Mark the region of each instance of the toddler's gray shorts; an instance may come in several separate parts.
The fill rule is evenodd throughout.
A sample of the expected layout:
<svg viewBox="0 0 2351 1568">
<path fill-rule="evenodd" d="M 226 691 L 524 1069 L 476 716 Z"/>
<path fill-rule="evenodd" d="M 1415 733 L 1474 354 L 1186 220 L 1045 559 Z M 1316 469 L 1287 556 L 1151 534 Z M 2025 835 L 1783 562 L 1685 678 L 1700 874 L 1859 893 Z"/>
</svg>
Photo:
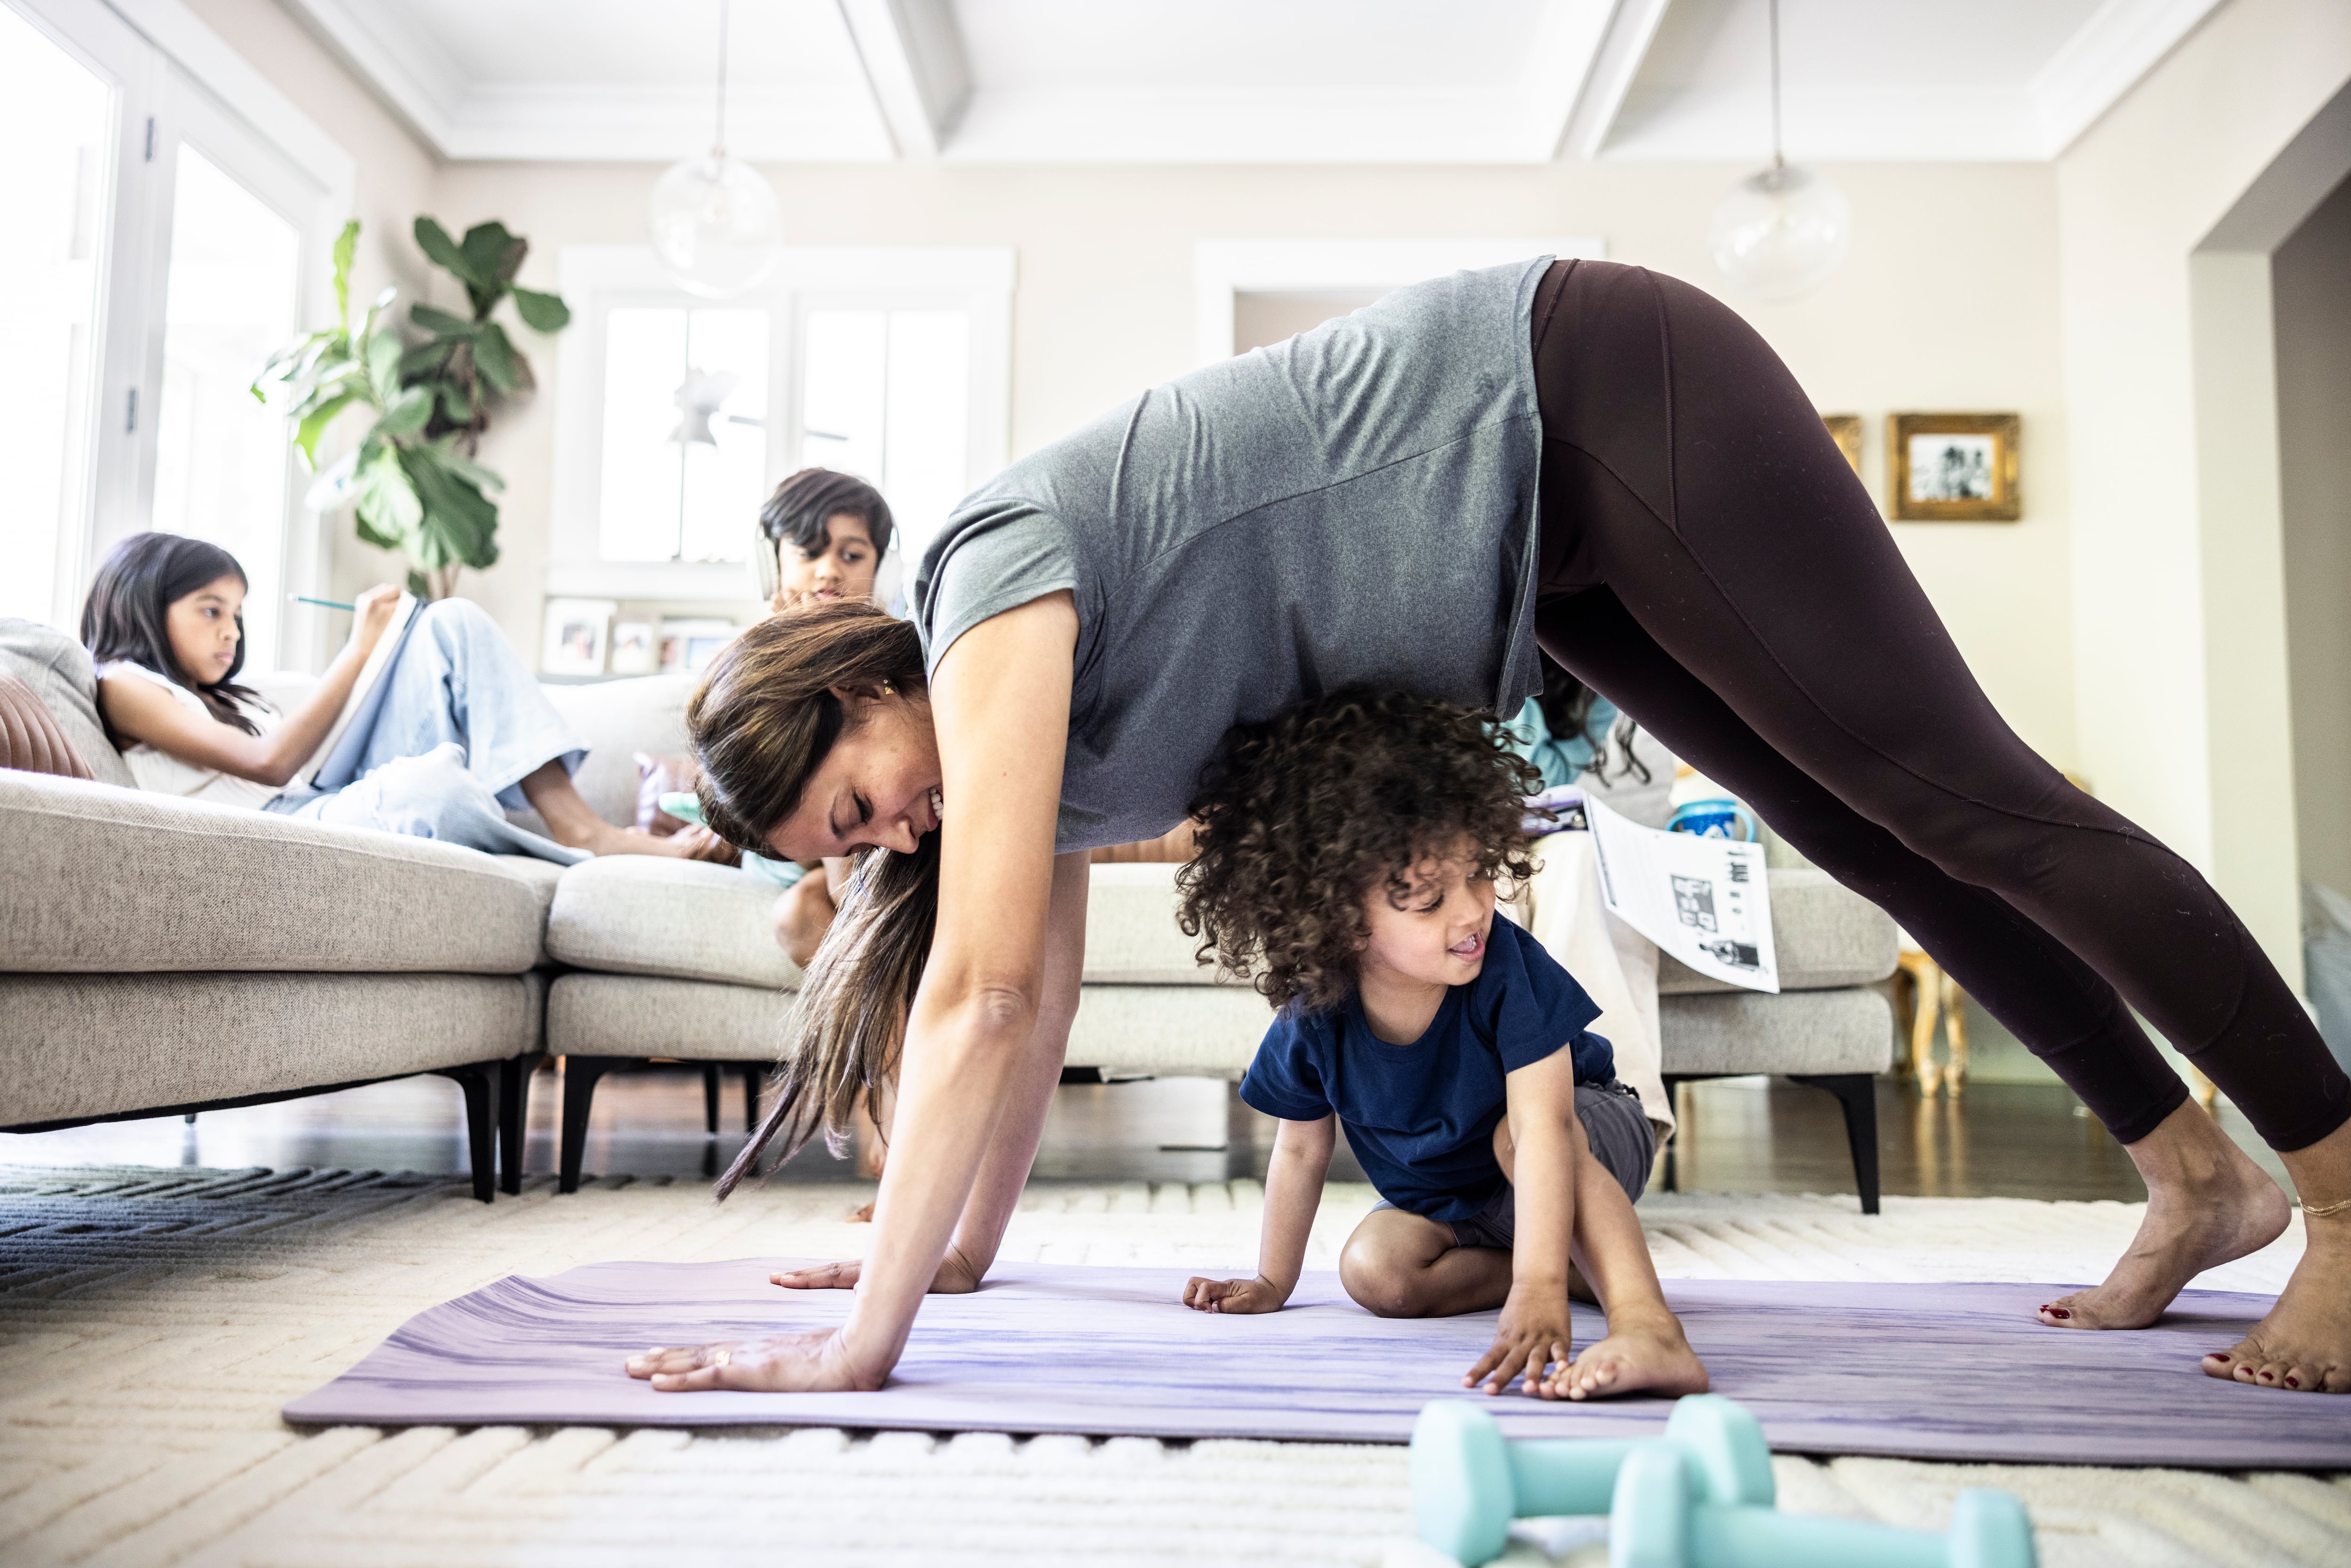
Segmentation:
<svg viewBox="0 0 2351 1568">
<path fill-rule="evenodd" d="M 1593 1158 L 1619 1182 L 1631 1200 L 1637 1202 L 1649 1180 L 1655 1152 L 1655 1130 L 1643 1111 L 1636 1092 L 1614 1079 L 1604 1084 L 1578 1083 L 1575 1092 L 1576 1112 Z M 1452 1222 L 1456 1246 L 1512 1249 L 1515 1226 L 1514 1187 L 1506 1182 L 1496 1196 L 1476 1216 Z M 1374 1205 L 1374 1210 L 1396 1207 L 1383 1199 Z"/>
</svg>

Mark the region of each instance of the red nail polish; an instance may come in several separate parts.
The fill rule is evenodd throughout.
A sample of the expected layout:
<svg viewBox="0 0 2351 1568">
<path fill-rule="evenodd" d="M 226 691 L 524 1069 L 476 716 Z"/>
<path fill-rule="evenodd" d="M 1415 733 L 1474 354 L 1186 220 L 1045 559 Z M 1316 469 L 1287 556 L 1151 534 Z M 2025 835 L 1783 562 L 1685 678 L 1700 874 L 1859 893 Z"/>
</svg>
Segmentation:
<svg viewBox="0 0 2351 1568">
<path fill-rule="evenodd" d="M 2257 1375 L 2262 1381 L 2267 1382 L 2274 1381 L 2274 1375 L 2264 1371 Z"/>
<path fill-rule="evenodd" d="M 2228 1353 L 2210 1353 L 2208 1358 L 2219 1361 L 2225 1364 L 2231 1362 L 2231 1358 Z"/>
<path fill-rule="evenodd" d="M 2289 1375 L 2285 1380 L 2285 1385 L 2291 1388 L 2299 1388 L 2300 1385 L 2298 1379 Z"/>
<path fill-rule="evenodd" d="M 2070 1319 L 2071 1314 L 2069 1310 L 2053 1306 L 2043 1309 L 2052 1316 L 2062 1320 Z"/>
</svg>

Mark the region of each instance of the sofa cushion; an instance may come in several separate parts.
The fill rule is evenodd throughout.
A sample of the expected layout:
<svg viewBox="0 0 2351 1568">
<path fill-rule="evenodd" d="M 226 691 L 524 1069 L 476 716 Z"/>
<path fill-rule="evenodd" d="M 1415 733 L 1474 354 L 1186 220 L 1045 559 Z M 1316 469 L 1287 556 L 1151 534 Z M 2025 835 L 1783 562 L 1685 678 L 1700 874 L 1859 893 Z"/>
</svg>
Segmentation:
<svg viewBox="0 0 2351 1568">
<path fill-rule="evenodd" d="M 0 971 L 114 972 L 187 970 L 524 973 L 538 963 L 543 948 L 541 903 L 531 883 L 486 853 L 439 841 L 309 823 L 271 814 L 38 775 L 0 772 Z"/>
<path fill-rule="evenodd" d="M 1216 983 L 1213 967 L 1200 965 L 1194 956 L 1197 940 L 1185 936 L 1176 925 L 1176 864 L 1154 862 L 1095 863 L 1091 868 L 1083 980 L 1090 984 L 1209 986 Z"/>
<path fill-rule="evenodd" d="M 128 766 L 108 739 L 96 704 L 96 684 L 89 653 L 69 635 L 37 622 L 0 616 L 0 668 L 26 684 L 47 708 L 68 743 L 99 781 L 126 788 L 135 785 Z"/>
<path fill-rule="evenodd" d="M 1862 987 L 1770 995 L 1742 990 L 1719 995 L 1683 995 L 1660 999 L 1661 1055 L 1663 1074 L 1878 1073 L 1892 1064 L 1893 1030 L 1890 1006 L 1878 991 Z"/>
<path fill-rule="evenodd" d="M 778 989 L 796 987 L 800 976 L 772 936 L 771 915 L 778 889 L 762 876 L 730 867 L 656 856 L 620 855 L 593 859 L 570 867 L 560 877 L 548 917 L 548 953 L 558 961 L 585 969 L 740 984 Z"/>
<path fill-rule="evenodd" d="M 1892 975 L 1898 956 L 1899 938 L 1894 921 L 1878 907 L 1819 870 L 1773 868 L 1767 873 L 1781 990 L 1784 992 L 1830 989 L 1873 983 Z M 1660 954 L 1658 988 L 1661 996 L 1725 993 L 1741 988 L 1695 972 L 1670 956 Z"/>
<path fill-rule="evenodd" d="M 556 977 L 549 997 L 547 1049 L 552 1053 L 772 1062 L 778 1053 L 795 997 L 778 988 L 686 979 L 575 972 Z"/>
<path fill-rule="evenodd" d="M 1065 1061 L 1068 1065 L 1095 1067 L 1118 1075 L 1201 1076 L 1237 1080 L 1242 1076 L 1274 1017 L 1269 1004 L 1252 990 L 1234 986 L 1085 985 L 1082 989 Z"/>
<path fill-rule="evenodd" d="M 214 1101 L 285 1093 L 514 1057 L 538 1048 L 543 988 L 537 976 L 283 974 L 0 975 L 0 1126 L 91 1118 Z"/>
</svg>

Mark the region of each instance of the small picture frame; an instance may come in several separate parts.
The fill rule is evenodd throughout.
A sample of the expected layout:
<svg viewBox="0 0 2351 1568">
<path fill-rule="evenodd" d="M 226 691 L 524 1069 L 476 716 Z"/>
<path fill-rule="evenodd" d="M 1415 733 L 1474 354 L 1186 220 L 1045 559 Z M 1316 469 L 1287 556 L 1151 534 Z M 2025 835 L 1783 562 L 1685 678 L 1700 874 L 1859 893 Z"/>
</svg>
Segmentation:
<svg viewBox="0 0 2351 1568">
<path fill-rule="evenodd" d="M 1863 420 L 1859 414 L 1823 414 L 1823 423 L 1857 477 L 1862 474 Z"/>
<path fill-rule="evenodd" d="M 654 624 L 649 622 L 622 622 L 614 623 L 611 632 L 609 668 L 614 675 L 643 675 L 655 673 L 659 665 L 659 645 Z"/>
<path fill-rule="evenodd" d="M 2016 521 L 2022 517 L 2019 450 L 2022 418 L 2018 414 L 1894 413 L 1887 418 L 1887 470 L 1891 517 L 1905 521 Z"/>
<path fill-rule="evenodd" d="M 665 673 L 700 674 L 716 655 L 742 628 L 731 620 L 714 618 L 673 618 L 663 621 L 660 634 L 660 668 Z"/>
<path fill-rule="evenodd" d="M 611 624 L 618 607 L 614 601 L 552 598 L 547 601 L 543 629 L 541 674 L 558 675 L 600 675 L 604 673 Z"/>
</svg>

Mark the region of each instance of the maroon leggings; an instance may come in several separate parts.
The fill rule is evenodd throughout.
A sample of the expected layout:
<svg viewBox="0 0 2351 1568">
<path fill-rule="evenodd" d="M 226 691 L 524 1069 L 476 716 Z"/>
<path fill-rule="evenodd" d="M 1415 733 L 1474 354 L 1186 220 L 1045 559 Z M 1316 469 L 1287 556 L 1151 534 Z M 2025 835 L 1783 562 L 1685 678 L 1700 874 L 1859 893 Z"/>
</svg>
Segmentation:
<svg viewBox="0 0 2351 1568">
<path fill-rule="evenodd" d="M 2186 1089 L 2132 1017 L 2135 1008 L 2224 1090 L 2274 1149 L 2303 1148 L 2351 1118 L 2351 1089 L 2300 1005 L 2230 908 L 2192 866 L 2137 826 L 2074 788 L 2012 733 L 1980 690 L 1809 400 L 1766 343 L 1731 310 L 1692 287 L 1639 268 L 1585 261 L 1554 264 L 1539 287 L 1532 328 L 1543 443 L 1539 638 L 1545 650 L 1709 778 L 1736 792 L 1803 855 L 1892 914 L 1949 972 L 2063 1079 L 2120 1141 L 2137 1142 L 2186 1100 Z"/>
</svg>

